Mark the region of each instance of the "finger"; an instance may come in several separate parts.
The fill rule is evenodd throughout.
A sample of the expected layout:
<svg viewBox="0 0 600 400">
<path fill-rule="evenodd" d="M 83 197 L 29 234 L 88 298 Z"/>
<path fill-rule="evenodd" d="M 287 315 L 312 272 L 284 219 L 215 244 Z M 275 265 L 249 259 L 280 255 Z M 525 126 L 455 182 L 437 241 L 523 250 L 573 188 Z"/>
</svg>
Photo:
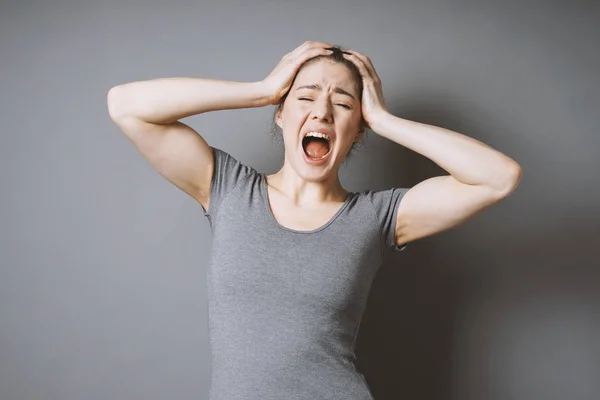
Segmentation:
<svg viewBox="0 0 600 400">
<path fill-rule="evenodd" d="M 296 59 L 297 64 L 300 64 L 312 58 L 322 55 L 330 55 L 331 51 L 324 47 L 319 47 L 315 48 L 309 49 L 300 54 Z"/>
<path fill-rule="evenodd" d="M 322 47 L 333 47 L 331 44 L 323 42 L 315 41 L 308 41 L 304 43 L 309 47 L 315 47 L 313 46 Z"/>
<path fill-rule="evenodd" d="M 381 81 L 379 77 L 376 73 L 369 70 L 364 62 L 355 56 L 351 55 L 352 56 L 346 56 L 344 57 L 352 61 L 359 71 L 365 83 L 371 83 L 376 86 L 381 85 Z"/>
<path fill-rule="evenodd" d="M 330 55 L 332 50 L 328 50 L 332 47 L 329 43 L 307 41 L 302 45 L 294 51 L 292 56 L 295 63 L 300 64 L 309 59 L 322 55 Z"/>
<path fill-rule="evenodd" d="M 351 57 L 355 57 L 355 59 L 359 60 L 365 67 L 369 73 L 369 74 L 374 80 L 378 81 L 379 79 L 378 74 L 377 74 L 373 65 L 369 57 L 366 56 L 353 50 L 346 50 L 347 54 Z"/>
<path fill-rule="evenodd" d="M 308 60 L 310 58 L 315 57 L 321 55 L 329 55 L 332 53 L 326 49 L 332 45 L 326 43 L 316 42 L 305 42 L 300 46 L 283 56 L 287 63 L 292 63 L 296 64 L 299 60 L 304 61 Z"/>
<path fill-rule="evenodd" d="M 362 54 L 357 51 L 353 50 L 348 50 L 344 51 L 350 54 L 353 55 L 354 55 L 358 58 L 365 63 L 365 65 L 373 67 L 372 66 L 372 62 L 371 64 L 370 58 L 365 55 Z"/>
<path fill-rule="evenodd" d="M 342 56 L 347 59 L 354 63 L 355 67 L 356 66 L 363 78 L 371 78 L 371 74 L 369 70 L 367 68 L 364 62 L 354 54 L 350 53 L 346 53 Z"/>
<path fill-rule="evenodd" d="M 308 41 L 307 41 L 295 49 L 292 53 L 296 53 L 296 55 L 312 49 L 315 48 L 323 48 L 332 47 L 330 44 L 322 42 Z"/>
</svg>

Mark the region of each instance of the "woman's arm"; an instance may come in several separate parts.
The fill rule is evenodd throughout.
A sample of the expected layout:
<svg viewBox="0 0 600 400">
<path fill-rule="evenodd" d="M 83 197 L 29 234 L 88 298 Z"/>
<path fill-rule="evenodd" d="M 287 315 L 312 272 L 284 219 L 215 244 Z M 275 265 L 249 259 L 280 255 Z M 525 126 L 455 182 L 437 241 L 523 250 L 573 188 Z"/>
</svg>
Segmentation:
<svg viewBox="0 0 600 400">
<path fill-rule="evenodd" d="M 259 107 L 269 105 L 270 95 L 262 82 L 238 82 L 218 80 L 203 78 L 179 77 L 161 78 L 145 81 L 138 81 L 116 86 L 109 91 L 108 99 L 109 111 L 112 118 L 127 117 L 134 117 L 149 123 L 164 124 L 170 123 L 186 117 L 210 111 L 232 109 Z"/>
<path fill-rule="evenodd" d="M 511 194 L 516 188 L 520 180 L 522 172 L 518 163 L 509 157 L 472 138 L 447 129 L 406 120 L 387 114 L 375 119 L 372 127 L 379 134 L 427 157 L 450 173 L 450 175 L 433 177 L 420 182 L 408 191 L 398 207 L 396 222 L 396 244 L 400 246 L 418 239 L 436 234 L 462 224 L 472 217 Z"/>
<path fill-rule="evenodd" d="M 276 103 L 289 87 L 300 65 L 306 60 L 316 56 L 328 54 L 330 44 L 318 42 L 305 42 L 293 51 L 285 55 L 269 76 L 258 82 L 236 82 L 202 78 L 175 77 L 133 82 L 113 87 L 108 93 L 107 100 L 110 117 L 152 166 L 165 178 L 198 201 L 204 208 L 208 209 L 210 188 L 214 167 L 214 162 L 212 149 L 202 136 L 189 126 L 178 120 L 183 118 L 210 111 L 258 107 Z"/>
<path fill-rule="evenodd" d="M 353 61 L 361 73 L 363 79 L 362 114 L 373 131 L 428 158 L 450 173 L 448 176 L 439 176 L 424 180 L 410 189 L 399 204 L 396 222 L 396 243 L 399 247 L 409 242 L 447 230 L 460 224 L 511 194 L 516 188 L 521 178 L 522 171 L 518 163 L 511 158 L 477 140 L 447 129 L 403 119 L 390 114 L 385 108 L 380 80 L 369 58 L 355 51 L 351 51 L 345 57 Z"/>
<path fill-rule="evenodd" d="M 263 84 L 221 81 L 199 78 L 184 78 L 176 77 L 134 82 L 114 87 L 109 91 L 107 100 L 110 117 L 141 154 L 164 178 L 196 200 L 207 210 L 209 206 L 209 195 L 214 166 L 213 152 L 210 146 L 201 135 L 188 125 L 178 121 L 182 118 L 209 111 L 233 108 L 257 107 L 266 104 L 265 88 Z"/>
<path fill-rule="evenodd" d="M 462 184 L 487 186 L 501 196 L 505 196 L 514 190 L 520 178 L 521 171 L 520 167 L 516 161 L 502 153 L 475 139 L 448 129 L 400 118 L 388 113 L 384 113 L 375 118 L 371 125 L 372 129 L 380 135 L 406 147 L 428 158 L 445 170 L 449 172 L 452 177 Z"/>
</svg>

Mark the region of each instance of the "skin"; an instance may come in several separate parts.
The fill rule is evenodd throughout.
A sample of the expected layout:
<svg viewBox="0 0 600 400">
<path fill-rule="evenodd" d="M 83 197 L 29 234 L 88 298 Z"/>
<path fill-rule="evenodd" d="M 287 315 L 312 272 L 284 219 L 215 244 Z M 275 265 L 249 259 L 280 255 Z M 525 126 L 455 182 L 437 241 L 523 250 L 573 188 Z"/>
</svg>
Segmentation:
<svg viewBox="0 0 600 400">
<path fill-rule="evenodd" d="M 343 202 L 348 192 L 339 183 L 339 168 L 354 142 L 362 140 L 365 131 L 359 128 L 362 115 L 361 104 L 361 94 L 357 93 L 354 79 L 347 67 L 332 60 L 323 59 L 305 66 L 297 75 L 281 110 L 276 116 L 276 123 L 282 129 L 285 148 L 284 164 L 278 172 L 267 177 L 268 183 L 298 205 L 306 204 L 313 205 L 324 202 Z M 325 164 L 320 166 L 311 166 L 304 161 L 301 143 L 304 129 L 325 128 L 333 131 L 335 135 L 331 148 L 331 155 Z M 352 97 L 335 91 L 338 87 L 352 95 Z M 309 85 L 319 85 L 320 88 L 302 88 Z"/>
<path fill-rule="evenodd" d="M 318 56 L 332 54 L 328 43 L 308 41 L 286 54 L 266 78 L 256 82 L 234 82 L 205 79 L 173 78 L 131 83 L 112 88 L 107 99 L 111 117 L 142 154 L 164 177 L 198 201 L 205 209 L 209 209 L 210 186 L 214 165 L 212 150 L 202 136 L 178 119 L 210 111 L 275 105 L 292 89 L 276 121 L 283 131 L 285 143 L 285 163 L 276 174 L 266 177 L 273 209 L 289 225 L 317 225 L 333 214 L 347 193 L 338 182 L 338 169 L 353 141 L 361 139 L 363 134 L 358 127 L 361 114 L 370 129 L 375 133 L 431 160 L 449 174 L 428 178 L 410 188 L 398 206 L 396 222 L 396 244 L 400 245 L 453 228 L 509 196 L 517 187 L 522 175 L 521 167 L 514 159 L 473 138 L 451 130 L 394 116 L 385 107 L 380 80 L 369 57 L 350 49 L 344 57 L 358 68 L 363 86 L 360 102 L 355 99 L 351 111 L 341 108 L 338 94 L 332 92 L 335 85 L 357 95 L 344 65 L 320 63 L 298 70 L 306 61 Z M 302 159 L 300 136 L 302 129 L 313 125 L 330 127 L 337 137 L 333 144 L 333 157 L 322 167 L 307 166 Z M 320 83 L 322 90 L 313 92 L 311 101 L 300 100 L 292 86 Z"/>
<path fill-rule="evenodd" d="M 361 75 L 363 86 L 359 112 L 358 107 L 347 117 L 333 105 L 336 101 L 331 101 L 332 87 L 337 84 L 348 84 L 341 69 L 324 67 L 311 69 L 305 74 L 298 74 L 301 82 L 308 78 L 320 80 L 324 88 L 315 101 L 305 108 L 298 105 L 292 96 L 290 109 L 283 111 L 278 124 L 283 129 L 286 146 L 285 166 L 269 181 L 295 203 L 316 203 L 336 199 L 340 201 L 344 192 L 339 183 L 337 175 L 340 163 L 353 142 L 361 133 L 357 131 L 358 118 L 361 113 L 368 126 L 377 134 L 428 158 L 450 174 L 427 179 L 410 188 L 399 205 L 397 212 L 395 238 L 396 244 L 400 245 L 445 231 L 463 223 L 484 210 L 509 196 L 516 188 L 521 178 L 521 168 L 515 160 L 475 139 L 451 130 L 397 117 L 388 112 L 384 102 L 381 81 L 369 57 L 349 49 L 344 57 L 355 64 Z M 327 165 L 318 168 L 302 165 L 302 154 L 297 151 L 302 127 L 315 122 L 330 123 L 340 138 L 334 145 L 334 156 Z M 287 55 L 264 81 L 264 85 L 275 93 L 275 98 L 287 89 L 291 70 L 306 60 L 325 50 L 329 45 L 321 42 L 307 42 Z"/>
</svg>

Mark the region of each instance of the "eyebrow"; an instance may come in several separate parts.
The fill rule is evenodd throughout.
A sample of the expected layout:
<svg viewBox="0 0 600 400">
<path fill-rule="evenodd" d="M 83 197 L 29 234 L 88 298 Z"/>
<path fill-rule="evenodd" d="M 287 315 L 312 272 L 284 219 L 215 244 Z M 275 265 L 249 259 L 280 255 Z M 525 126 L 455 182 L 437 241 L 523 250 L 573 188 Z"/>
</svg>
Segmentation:
<svg viewBox="0 0 600 400">
<path fill-rule="evenodd" d="M 305 89 L 321 90 L 322 89 L 320 85 L 316 84 L 312 84 L 310 85 L 306 85 L 298 87 L 296 90 Z M 337 93 L 345 95 L 351 97 L 355 101 L 355 97 L 350 93 L 345 90 L 338 87 L 337 87 L 333 90 Z"/>
</svg>

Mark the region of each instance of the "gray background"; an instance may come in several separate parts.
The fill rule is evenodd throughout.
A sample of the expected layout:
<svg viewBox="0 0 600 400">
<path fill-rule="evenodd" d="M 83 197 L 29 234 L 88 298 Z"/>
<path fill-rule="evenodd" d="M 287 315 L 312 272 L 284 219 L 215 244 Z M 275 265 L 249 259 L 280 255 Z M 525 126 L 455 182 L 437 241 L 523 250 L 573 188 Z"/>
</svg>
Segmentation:
<svg viewBox="0 0 600 400">
<path fill-rule="evenodd" d="M 199 205 L 156 173 L 109 119 L 105 97 L 112 85 L 175 75 L 245 81 L 262 80 L 285 54 L 309 39 L 348 46 L 370 56 L 381 78 L 388 107 L 394 115 L 452 129 L 478 139 L 518 160 L 525 175 L 513 196 L 454 230 L 413 243 L 383 266 L 374 283 L 358 341 L 358 361 L 377 399 L 596 399 L 600 397 L 600 216 L 599 57 L 600 7 L 593 1 L 404 1 L 302 1 L 218 2 L 96 1 L 2 1 L 0 12 L 0 116 L 3 124 L 0 145 L 0 400 L 142 399 L 201 399 L 207 397 L 211 365 L 207 334 L 205 275 L 211 247 L 210 230 Z M 272 172 L 279 168 L 281 149 L 269 136 L 271 107 L 257 109 L 220 111 L 185 119 L 213 145 L 222 148 L 261 171 Z M 371 132 L 364 147 L 341 171 L 342 184 L 351 191 L 413 186 L 425 178 L 446 173 L 428 159 Z"/>
</svg>

